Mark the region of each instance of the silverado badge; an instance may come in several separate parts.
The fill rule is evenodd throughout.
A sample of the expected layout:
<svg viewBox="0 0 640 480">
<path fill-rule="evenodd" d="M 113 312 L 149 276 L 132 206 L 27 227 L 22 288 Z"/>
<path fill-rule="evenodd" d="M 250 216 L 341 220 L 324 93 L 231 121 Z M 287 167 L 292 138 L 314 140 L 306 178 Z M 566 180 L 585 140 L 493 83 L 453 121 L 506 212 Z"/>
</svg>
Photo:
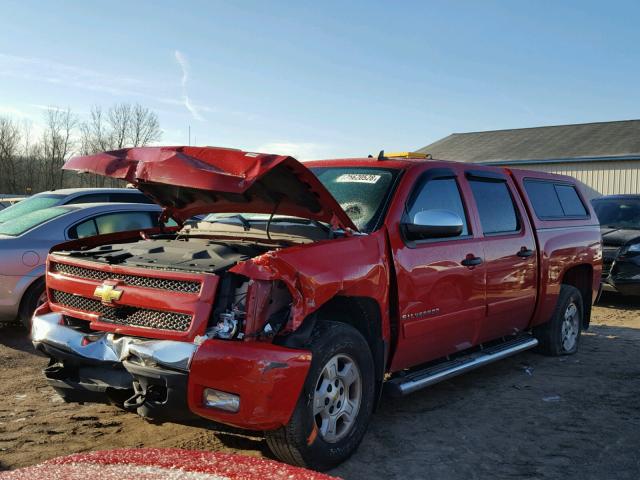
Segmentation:
<svg viewBox="0 0 640 480">
<path fill-rule="evenodd" d="M 100 299 L 105 304 L 111 303 L 120 299 L 122 295 L 122 290 L 117 290 L 114 285 L 104 284 L 97 287 L 94 292 L 94 296 Z"/>
</svg>

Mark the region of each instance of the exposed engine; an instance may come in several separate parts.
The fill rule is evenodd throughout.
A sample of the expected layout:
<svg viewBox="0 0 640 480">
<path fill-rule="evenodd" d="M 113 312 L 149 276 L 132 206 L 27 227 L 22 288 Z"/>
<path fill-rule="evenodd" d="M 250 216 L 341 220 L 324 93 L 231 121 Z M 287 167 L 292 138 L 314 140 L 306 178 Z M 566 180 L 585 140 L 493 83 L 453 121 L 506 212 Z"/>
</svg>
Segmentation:
<svg viewBox="0 0 640 480">
<path fill-rule="evenodd" d="M 167 238 L 157 238 L 127 243 L 102 245 L 91 249 L 57 253 L 67 255 L 71 257 L 79 257 L 106 264 L 158 269 L 177 270 L 196 272 L 219 273 L 227 270 L 239 262 L 255 257 L 269 250 L 267 247 L 240 241 L 220 241 L 186 236 L 178 237 L 171 236 Z"/>
</svg>

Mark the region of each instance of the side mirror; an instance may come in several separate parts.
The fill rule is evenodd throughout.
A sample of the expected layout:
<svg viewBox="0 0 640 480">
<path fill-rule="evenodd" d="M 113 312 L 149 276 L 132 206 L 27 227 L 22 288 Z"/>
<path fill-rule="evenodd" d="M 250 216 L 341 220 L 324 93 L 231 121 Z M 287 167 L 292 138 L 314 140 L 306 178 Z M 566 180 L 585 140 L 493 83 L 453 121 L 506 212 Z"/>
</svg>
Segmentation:
<svg viewBox="0 0 640 480">
<path fill-rule="evenodd" d="M 450 237 L 459 236 L 463 230 L 463 222 L 459 215 L 449 210 L 434 209 L 419 212 L 415 214 L 412 222 L 403 224 L 404 229 L 407 237 L 413 240 L 417 239 Z"/>
</svg>

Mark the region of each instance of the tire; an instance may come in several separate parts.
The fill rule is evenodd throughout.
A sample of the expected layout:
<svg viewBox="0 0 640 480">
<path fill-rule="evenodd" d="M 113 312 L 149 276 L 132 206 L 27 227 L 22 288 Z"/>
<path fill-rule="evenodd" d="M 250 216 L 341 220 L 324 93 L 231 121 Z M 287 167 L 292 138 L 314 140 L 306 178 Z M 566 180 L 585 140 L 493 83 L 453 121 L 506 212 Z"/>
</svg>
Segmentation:
<svg viewBox="0 0 640 480">
<path fill-rule="evenodd" d="M 31 328 L 31 319 L 37 307 L 43 303 L 43 297 L 45 294 L 45 280 L 43 277 L 36 280 L 27 290 L 22 299 L 19 312 L 19 319 L 23 326 L 30 332 Z"/>
<path fill-rule="evenodd" d="M 275 456 L 283 462 L 320 471 L 330 469 L 350 457 L 356 450 L 366 431 L 375 404 L 375 383 L 374 364 L 370 348 L 363 336 L 351 325 L 330 321 L 320 321 L 313 330 L 311 343 L 312 361 L 303 389 L 289 423 L 277 430 L 266 432 L 267 444 Z"/>
<path fill-rule="evenodd" d="M 568 355 L 576 353 L 578 346 L 582 329 L 584 312 L 583 301 L 580 291 L 573 286 L 562 284 L 557 304 L 551 319 L 546 323 L 538 327 L 534 328 L 534 335 L 539 340 L 538 351 L 549 356 L 555 356 Z"/>
</svg>

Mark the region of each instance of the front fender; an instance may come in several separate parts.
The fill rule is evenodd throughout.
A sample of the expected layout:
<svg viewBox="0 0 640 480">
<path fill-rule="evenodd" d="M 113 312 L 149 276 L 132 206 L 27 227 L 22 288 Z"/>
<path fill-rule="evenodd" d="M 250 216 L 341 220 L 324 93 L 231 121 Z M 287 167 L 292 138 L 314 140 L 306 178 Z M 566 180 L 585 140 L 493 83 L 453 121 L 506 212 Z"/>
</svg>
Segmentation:
<svg viewBox="0 0 640 480">
<path fill-rule="evenodd" d="M 229 271 L 256 280 L 280 280 L 287 286 L 292 298 L 292 308 L 290 320 L 286 330 L 296 330 L 306 318 L 336 296 L 372 298 L 377 302 L 382 313 L 382 332 L 384 339 L 389 337 L 389 285 L 390 273 L 384 233 L 382 229 L 370 235 L 357 235 L 269 252 L 236 265 Z"/>
</svg>

